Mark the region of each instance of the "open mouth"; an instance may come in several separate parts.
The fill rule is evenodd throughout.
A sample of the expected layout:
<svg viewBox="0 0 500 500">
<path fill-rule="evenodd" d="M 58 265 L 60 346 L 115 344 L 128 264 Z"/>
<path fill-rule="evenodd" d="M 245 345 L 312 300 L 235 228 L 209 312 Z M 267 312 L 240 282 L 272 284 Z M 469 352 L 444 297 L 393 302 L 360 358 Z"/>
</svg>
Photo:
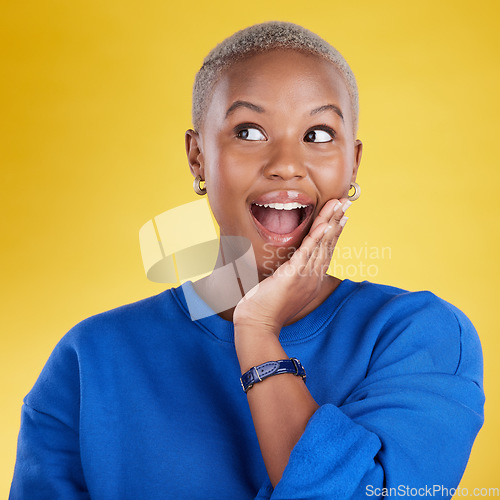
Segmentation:
<svg viewBox="0 0 500 500">
<path fill-rule="evenodd" d="M 274 243 L 280 244 L 289 243 L 301 234 L 311 218 L 314 209 L 313 205 L 306 205 L 295 202 L 289 203 L 271 203 L 267 204 L 251 203 L 250 210 L 256 226 L 262 236 Z"/>
</svg>

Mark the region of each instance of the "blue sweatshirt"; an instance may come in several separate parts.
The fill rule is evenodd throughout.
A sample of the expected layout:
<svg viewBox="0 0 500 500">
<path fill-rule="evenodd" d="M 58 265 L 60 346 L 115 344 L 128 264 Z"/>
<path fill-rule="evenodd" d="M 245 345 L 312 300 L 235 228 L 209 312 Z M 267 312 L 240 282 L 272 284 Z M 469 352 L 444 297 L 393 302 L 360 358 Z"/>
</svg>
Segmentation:
<svg viewBox="0 0 500 500">
<path fill-rule="evenodd" d="M 245 394 L 239 382 L 240 370 L 235 350 L 233 324 L 214 314 L 195 292 L 191 282 L 149 298 L 92 316 L 78 323 L 61 339 L 23 403 L 16 464 L 9 499 L 177 500 L 314 499 L 379 498 L 391 488 L 410 496 L 432 490 L 436 496 L 450 499 L 462 476 L 475 438 L 483 423 L 482 350 L 474 325 L 459 309 L 428 291 L 411 292 L 385 285 L 345 279 L 319 307 L 297 322 L 282 329 L 279 337 L 288 356 L 300 359 L 307 372 L 307 386 L 320 407 L 311 418 L 299 442 L 295 446 L 280 482 L 273 491 L 262 458 Z M 192 322 L 187 306 L 193 304 L 209 316 Z"/>
</svg>

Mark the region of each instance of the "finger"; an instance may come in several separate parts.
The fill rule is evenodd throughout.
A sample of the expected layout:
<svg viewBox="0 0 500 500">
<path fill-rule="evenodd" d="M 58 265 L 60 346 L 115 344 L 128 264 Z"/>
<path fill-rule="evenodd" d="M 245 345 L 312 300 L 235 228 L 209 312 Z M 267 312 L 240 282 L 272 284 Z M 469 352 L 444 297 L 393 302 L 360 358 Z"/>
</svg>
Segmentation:
<svg viewBox="0 0 500 500">
<path fill-rule="evenodd" d="M 324 247 L 320 244 L 315 247 L 312 252 L 311 256 L 306 265 L 304 269 L 305 274 L 322 278 L 323 272 L 322 273 L 323 264 L 326 260 L 325 255 L 327 252 Z"/>
<path fill-rule="evenodd" d="M 331 217 L 329 221 L 329 225 L 339 224 L 340 221 L 345 214 L 347 210 L 352 204 L 352 203 L 349 199 L 345 198 L 341 198 L 338 204 L 333 212 Z"/>
<path fill-rule="evenodd" d="M 328 222 L 326 221 L 318 224 L 314 229 L 312 228 L 307 236 L 303 240 L 301 245 L 298 250 L 303 255 L 306 260 L 309 260 L 312 254 L 314 248 L 319 245 L 324 235 L 326 230 L 330 227 Z"/>
<path fill-rule="evenodd" d="M 352 202 L 346 198 L 339 199 L 341 200 L 333 199 L 328 201 L 317 216 L 308 234 L 304 239 L 299 249 L 302 251 L 302 257 L 306 257 L 309 260 L 315 247 L 319 245 L 324 239 L 326 234 L 331 235 L 334 227 L 342 227 L 347 220 L 347 216 L 343 219 L 345 211 L 348 209 Z M 328 246 L 333 243 L 327 241 Z"/>
<path fill-rule="evenodd" d="M 313 264 L 316 273 L 323 275 L 326 273 L 331 262 L 335 248 L 343 228 L 340 226 L 334 226 L 326 232 L 324 237 L 321 243 L 321 250 Z"/>
<path fill-rule="evenodd" d="M 309 258 L 305 252 L 301 252 L 299 248 L 298 250 L 296 250 L 287 264 L 292 267 L 295 273 L 301 273 L 307 264 Z M 279 267 L 284 267 L 285 263 L 284 265 Z"/>
<path fill-rule="evenodd" d="M 320 230 L 308 236 L 308 243 L 304 244 L 304 241 L 301 246 L 295 251 L 290 260 L 290 262 L 300 273 L 308 265 L 310 261 L 313 256 L 314 249 L 318 248 L 320 239 L 321 239 L 324 226 L 320 226 Z M 324 227 L 326 227 L 325 223 Z"/>
<path fill-rule="evenodd" d="M 337 199 L 332 199 L 327 201 L 319 213 L 316 217 L 310 229 L 313 230 L 320 224 L 324 222 L 328 223 L 332 216 L 335 210 L 336 210 L 341 206 L 341 202 Z"/>
<path fill-rule="evenodd" d="M 339 199 L 333 199 L 328 201 L 323 208 L 320 213 L 315 220 L 311 228 L 312 230 L 316 228 L 316 226 L 323 222 L 327 222 L 329 225 L 338 224 L 344 215 L 346 211 L 352 203 L 348 198 L 343 198 Z"/>
<path fill-rule="evenodd" d="M 297 261 L 298 262 L 300 258 L 300 268 L 297 264 L 297 270 L 299 270 L 301 276 L 314 276 L 321 281 L 326 274 L 329 267 L 336 244 L 343 228 L 342 213 L 344 212 L 340 209 L 340 217 L 337 213 L 332 215 L 331 220 L 333 225 L 323 223 L 317 226 L 317 228 L 308 235 L 307 242 L 305 239 L 299 250 L 293 255 L 299 254 Z M 340 219 L 339 222 L 335 222 L 335 218 Z"/>
<path fill-rule="evenodd" d="M 349 199 L 340 199 L 341 205 L 337 207 L 332 216 L 320 242 L 321 249 L 322 251 L 315 255 L 315 260 L 310 262 L 313 265 L 316 272 L 326 273 L 332 258 L 338 239 L 348 219 L 348 217 L 344 215 L 346 211 L 352 203 Z"/>
<path fill-rule="evenodd" d="M 331 218 L 329 222 L 328 228 L 325 230 L 321 244 L 333 254 L 334 249 L 338 239 L 344 227 L 348 220 L 348 216 L 344 215 L 346 210 L 351 204 L 350 200 L 345 200 L 345 203 L 339 209 L 335 211 Z"/>
<path fill-rule="evenodd" d="M 333 202 L 328 209 L 322 216 L 322 220 L 314 228 L 314 223 L 308 235 L 304 239 L 301 246 L 305 251 L 312 252 L 312 249 L 317 245 L 321 244 L 325 239 L 332 235 L 334 228 L 337 228 L 345 223 L 344 221 L 340 222 L 344 216 L 344 206 L 341 200 L 329 200 Z M 347 201 L 345 210 L 347 209 L 351 202 L 348 200 L 342 200 L 345 202 Z M 327 220 L 325 214 L 331 215 Z"/>
<path fill-rule="evenodd" d="M 323 237 L 320 242 L 325 248 L 329 248 L 333 254 L 333 252 L 336 242 L 342 231 L 348 219 L 348 217 L 344 215 L 346 211 L 352 203 L 349 199 L 340 199 L 341 204 L 337 206 L 324 230 Z"/>
<path fill-rule="evenodd" d="M 316 247 L 311 256 L 305 269 L 305 273 L 316 276 L 320 279 L 322 279 L 326 273 L 331 262 L 335 246 L 338 239 L 338 234 L 333 237 L 328 236 L 327 238 L 322 239 L 321 244 Z M 333 228 L 327 232 L 331 232 L 335 229 Z"/>
</svg>

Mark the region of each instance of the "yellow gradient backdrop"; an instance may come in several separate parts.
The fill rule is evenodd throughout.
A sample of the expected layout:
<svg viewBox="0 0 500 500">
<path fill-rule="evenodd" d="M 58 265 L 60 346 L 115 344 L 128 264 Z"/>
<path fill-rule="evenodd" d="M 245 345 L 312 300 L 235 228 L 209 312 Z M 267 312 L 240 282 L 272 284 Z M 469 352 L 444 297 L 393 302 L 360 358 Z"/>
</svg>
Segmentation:
<svg viewBox="0 0 500 500">
<path fill-rule="evenodd" d="M 166 286 L 146 280 L 140 254 L 138 234 L 143 223 L 169 209 L 196 199 L 184 152 L 184 131 L 190 127 L 190 101 L 193 78 L 208 50 L 231 33 L 253 23 L 276 19 L 300 23 L 324 37 L 344 54 L 359 80 L 361 111 L 359 137 L 365 144 L 358 180 L 363 194 L 349 210 L 350 219 L 339 242 L 340 277 L 395 285 L 411 290 L 430 290 L 459 307 L 471 318 L 480 335 L 485 357 L 486 423 L 477 439 L 461 487 L 500 487 L 498 476 L 500 422 L 500 339 L 498 335 L 499 238 L 498 233 L 500 171 L 496 151 L 499 112 L 499 2 L 423 1 L 410 3 L 395 1 L 319 2 L 253 0 L 249 2 L 72 0 L 68 1 L 21 2 L 4 2 L 0 19 L 2 75 L 0 96 L 1 122 L 1 331 L 0 495 L 7 496 L 14 465 L 21 404 L 58 340 L 76 323 L 93 314 L 161 292 Z"/>
</svg>

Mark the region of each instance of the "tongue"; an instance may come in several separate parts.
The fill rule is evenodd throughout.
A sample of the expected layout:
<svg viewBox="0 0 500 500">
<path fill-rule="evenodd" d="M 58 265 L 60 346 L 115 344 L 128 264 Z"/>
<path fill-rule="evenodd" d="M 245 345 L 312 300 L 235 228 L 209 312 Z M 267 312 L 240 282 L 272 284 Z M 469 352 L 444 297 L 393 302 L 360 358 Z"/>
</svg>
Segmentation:
<svg viewBox="0 0 500 500">
<path fill-rule="evenodd" d="M 269 231 L 279 234 L 287 234 L 293 232 L 300 224 L 300 209 L 286 210 L 280 210 L 252 205 L 252 212 L 254 216 L 260 223 L 263 226 Z"/>
</svg>

